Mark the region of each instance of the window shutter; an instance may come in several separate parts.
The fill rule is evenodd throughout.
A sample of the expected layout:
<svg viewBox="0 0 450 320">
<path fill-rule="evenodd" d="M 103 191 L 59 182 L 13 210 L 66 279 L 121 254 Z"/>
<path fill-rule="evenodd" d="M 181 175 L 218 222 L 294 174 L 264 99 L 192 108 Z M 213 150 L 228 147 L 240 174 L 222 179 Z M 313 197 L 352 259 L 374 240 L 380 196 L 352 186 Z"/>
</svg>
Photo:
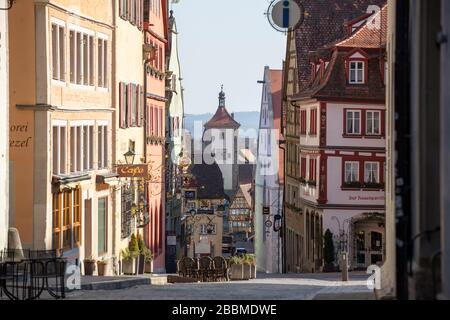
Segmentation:
<svg viewBox="0 0 450 320">
<path fill-rule="evenodd" d="M 129 127 L 131 126 L 131 113 L 132 92 L 132 88 L 131 84 L 128 84 L 126 87 L 127 94 L 126 105 L 127 116 L 126 117 L 126 126 Z"/>
<path fill-rule="evenodd" d="M 120 128 L 124 128 L 124 120 L 123 118 L 124 114 L 123 110 L 124 112 L 124 91 L 123 84 L 121 81 L 119 84 L 119 126 Z M 121 4 L 121 1 L 120 2 Z"/>
<path fill-rule="evenodd" d="M 142 92 L 141 85 L 137 85 L 137 122 L 137 126 L 140 127 L 142 126 L 142 114 L 141 110 L 142 100 L 141 96 Z"/>
</svg>

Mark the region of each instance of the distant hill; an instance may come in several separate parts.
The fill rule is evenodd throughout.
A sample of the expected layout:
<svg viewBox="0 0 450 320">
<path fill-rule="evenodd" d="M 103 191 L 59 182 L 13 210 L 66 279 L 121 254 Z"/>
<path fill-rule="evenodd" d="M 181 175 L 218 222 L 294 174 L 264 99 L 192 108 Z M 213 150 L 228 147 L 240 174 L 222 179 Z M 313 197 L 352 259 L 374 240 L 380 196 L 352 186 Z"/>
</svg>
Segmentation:
<svg viewBox="0 0 450 320">
<path fill-rule="evenodd" d="M 241 132 L 244 132 L 244 136 L 248 136 L 251 138 L 256 138 L 257 131 L 259 127 L 260 112 L 255 111 L 253 112 L 234 112 L 235 120 L 241 124 Z M 198 133 L 194 133 L 194 126 L 195 122 L 200 122 L 200 126 L 203 131 L 203 126 L 214 114 L 208 113 L 195 115 L 189 114 L 185 114 L 185 128 L 196 138 L 201 138 L 201 130 L 200 132 L 200 137 Z M 253 134 L 249 132 L 245 133 L 249 128 L 254 130 Z"/>
</svg>

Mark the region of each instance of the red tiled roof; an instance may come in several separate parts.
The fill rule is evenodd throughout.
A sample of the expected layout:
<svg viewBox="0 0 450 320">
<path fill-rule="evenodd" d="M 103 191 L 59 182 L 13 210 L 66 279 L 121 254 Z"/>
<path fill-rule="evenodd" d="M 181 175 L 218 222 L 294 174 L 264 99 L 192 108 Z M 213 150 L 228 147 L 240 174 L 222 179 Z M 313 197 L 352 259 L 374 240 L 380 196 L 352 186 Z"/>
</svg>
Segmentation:
<svg viewBox="0 0 450 320">
<path fill-rule="evenodd" d="M 238 129 L 241 125 L 231 117 L 226 108 L 227 107 L 221 107 L 219 106 L 215 114 L 204 126 L 206 129 L 217 128 L 234 129 Z"/>
<path fill-rule="evenodd" d="M 378 48 L 386 46 L 387 34 L 388 6 L 386 4 L 380 11 L 367 21 L 367 23 L 352 35 L 348 38 L 336 44 L 336 46 L 341 47 L 364 48 Z M 379 22 L 380 26 L 376 26 Z"/>
<path fill-rule="evenodd" d="M 304 22 L 296 30 L 296 37 L 298 74 L 300 87 L 302 89 L 309 84 L 311 77 L 311 71 L 308 53 L 313 50 L 316 50 L 326 44 L 331 43 L 348 35 L 346 23 L 366 14 L 370 5 L 384 6 L 387 0 L 314 0 L 312 1 L 301 1 L 305 7 L 306 13 Z"/>
<path fill-rule="evenodd" d="M 332 54 L 329 64 L 322 77 L 316 76 L 314 80 L 309 83 L 296 98 L 301 99 L 308 99 L 312 98 L 321 99 L 325 98 L 342 99 L 354 99 L 372 101 L 384 101 L 385 97 L 385 87 L 383 82 L 380 61 L 383 57 L 385 51 L 387 22 L 387 6 L 386 6 L 357 31 L 353 35 L 321 48 L 318 50 L 326 50 Z M 368 56 L 368 72 L 369 76 L 365 85 L 360 85 L 356 86 L 347 84 L 345 59 L 349 54 L 358 49 L 363 50 Z M 372 29 L 370 24 L 381 15 L 381 28 Z"/>
</svg>

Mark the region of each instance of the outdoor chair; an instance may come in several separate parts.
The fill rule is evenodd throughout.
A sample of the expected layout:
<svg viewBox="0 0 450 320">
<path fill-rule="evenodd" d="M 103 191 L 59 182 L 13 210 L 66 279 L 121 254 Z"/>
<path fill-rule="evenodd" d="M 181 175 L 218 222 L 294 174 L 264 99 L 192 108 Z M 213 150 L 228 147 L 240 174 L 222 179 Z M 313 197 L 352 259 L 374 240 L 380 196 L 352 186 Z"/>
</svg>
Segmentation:
<svg viewBox="0 0 450 320">
<path fill-rule="evenodd" d="M 214 270 L 213 265 L 214 265 L 213 260 L 211 257 L 201 257 L 199 261 L 199 275 L 202 281 L 205 282 L 209 281 L 213 278 L 214 274 Z"/>
<path fill-rule="evenodd" d="M 192 278 L 198 278 L 199 276 L 199 272 L 197 263 L 193 258 L 185 257 L 186 276 Z"/>
<path fill-rule="evenodd" d="M 58 255 L 57 250 L 37 250 L 35 251 L 30 251 L 29 259 L 30 261 L 30 281 L 32 282 L 33 296 L 35 298 L 39 297 L 45 289 L 53 297 L 57 299 L 65 298 L 65 282 L 66 260 Z M 49 280 L 53 280 L 50 283 Z"/>
<path fill-rule="evenodd" d="M 11 300 L 22 300 L 29 299 L 30 286 L 28 282 L 28 271 L 29 265 L 27 260 L 25 259 L 24 254 L 25 250 L 19 249 L 8 249 L 3 251 L 1 255 L 0 268 L 0 297 L 3 297 L 3 293 Z"/>
<path fill-rule="evenodd" d="M 187 272 L 186 257 L 182 257 L 177 263 L 177 268 L 179 276 L 183 277 L 187 277 Z"/>
<path fill-rule="evenodd" d="M 226 259 L 220 256 L 213 258 L 214 266 L 214 280 L 217 281 L 218 279 L 222 279 L 226 281 L 229 281 L 229 272 L 228 265 Z"/>
</svg>

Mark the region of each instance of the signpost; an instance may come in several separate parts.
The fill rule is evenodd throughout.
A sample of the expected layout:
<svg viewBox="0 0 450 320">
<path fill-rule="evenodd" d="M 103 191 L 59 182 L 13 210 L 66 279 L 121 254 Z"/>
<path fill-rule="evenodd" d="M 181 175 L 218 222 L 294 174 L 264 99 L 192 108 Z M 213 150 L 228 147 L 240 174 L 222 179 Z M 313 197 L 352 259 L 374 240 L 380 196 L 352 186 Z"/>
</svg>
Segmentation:
<svg viewBox="0 0 450 320">
<path fill-rule="evenodd" d="M 268 10 L 266 14 L 271 25 L 277 31 L 285 33 L 303 22 L 305 14 L 305 10 L 303 6 L 292 0 L 273 0 L 270 4 Z"/>
</svg>

